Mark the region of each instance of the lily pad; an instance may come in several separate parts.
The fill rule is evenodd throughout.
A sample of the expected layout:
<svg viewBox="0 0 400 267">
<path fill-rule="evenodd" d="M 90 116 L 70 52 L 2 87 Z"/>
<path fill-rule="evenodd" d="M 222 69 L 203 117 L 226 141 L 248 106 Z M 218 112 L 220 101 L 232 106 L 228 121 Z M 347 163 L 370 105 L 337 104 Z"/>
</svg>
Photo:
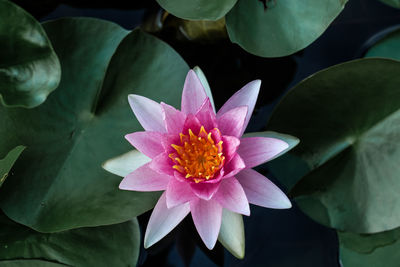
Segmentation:
<svg viewBox="0 0 400 267">
<path fill-rule="evenodd" d="M 383 38 L 380 40 L 369 49 L 366 54 L 365 57 L 382 57 L 396 59 L 396 60 L 400 60 L 400 27 L 397 27 L 397 29 L 393 31 L 392 31 Z M 399 9 L 400 7 L 400 0 L 399 2 Z"/>
<path fill-rule="evenodd" d="M 6 260 L 4 261 L 0 260 L 0 267 L 61 267 L 66 266 L 68 265 L 61 264 L 43 260 Z"/>
<path fill-rule="evenodd" d="M 161 7 L 168 11 L 170 13 L 180 18 L 192 20 L 216 20 L 222 18 L 235 4 L 237 0 L 217 0 L 219 1 L 211 0 L 157 0 Z"/>
<path fill-rule="evenodd" d="M 139 254 L 140 246 L 140 232 L 138 223 L 136 219 L 124 223 L 107 226 L 83 228 L 70 230 L 58 233 L 46 234 L 40 233 L 14 222 L 7 218 L 4 214 L 0 214 L 0 266 L 60 266 L 55 263 L 64 264 L 70 266 L 136 266 Z M 54 264 L 40 261 L 37 265 L 31 260 L 35 261 L 39 259 L 53 262 Z M 27 265 L 27 261 L 31 264 Z"/>
<path fill-rule="evenodd" d="M 1 207 L 10 218 L 41 232 L 52 232 L 81 227 L 112 224 L 126 221 L 154 207 L 159 196 L 159 192 L 151 193 L 130 192 L 117 189 L 122 178 L 109 173 L 100 167 L 107 160 L 130 150 L 131 146 L 124 138 L 125 134 L 143 130 L 130 109 L 127 99 L 128 94 L 137 94 L 175 105 L 180 104 L 180 97 L 188 66 L 178 54 L 164 42 L 139 30 L 129 32 L 114 23 L 88 18 L 71 18 L 48 22 L 43 25 L 53 45 L 62 65 L 63 71 L 60 85 L 44 104 L 33 110 L 0 108 L 0 154 L 4 154 L 17 144 L 22 144 L 28 147 L 14 166 L 15 176 L 4 183 L 1 198 Z"/>
<path fill-rule="evenodd" d="M 400 8 L 400 0 L 379 0 L 382 2 L 386 4 L 396 8 Z"/>
<path fill-rule="evenodd" d="M 238 0 L 233 9 L 227 14 L 226 19 L 227 30 L 231 41 L 238 44 L 249 53 L 264 57 L 279 57 L 292 54 L 306 47 L 319 37 L 342 10 L 348 0 L 263 0 L 267 3 L 265 8 L 263 1 L 253 0 Z"/>
<path fill-rule="evenodd" d="M 44 102 L 49 94 L 58 86 L 61 75 L 61 70 L 59 61 L 45 32 L 39 22 L 21 8 L 9 1 L 0 0 L 0 56 L 1 60 L 0 67 L 0 101 L 6 106 L 16 106 L 28 108 L 32 108 L 37 106 Z"/>
<path fill-rule="evenodd" d="M 373 234 L 358 234 L 347 232 L 338 232 L 338 234 L 340 245 L 345 247 L 356 252 L 364 254 L 369 254 L 374 252 L 378 248 L 390 245 L 396 243 L 400 238 L 400 228 L 395 228 L 397 229 L 382 232 Z"/>
<path fill-rule="evenodd" d="M 397 229 L 392 231 L 365 236 L 353 234 L 346 237 L 346 244 L 342 243 L 343 239 L 341 239 L 340 250 L 340 257 L 344 267 L 356 267 L 360 266 L 367 267 L 383 266 L 388 267 L 398 267 L 400 260 L 400 255 L 398 252 L 400 249 L 400 239 L 393 239 L 395 236 L 398 237 L 399 230 Z M 373 248 L 373 250 L 362 253 L 357 250 L 353 250 L 346 245 L 350 242 L 349 238 L 351 238 L 352 245 L 359 245 L 359 248 Z M 388 241 L 391 239 L 393 240 L 389 243 L 385 245 L 381 241 Z M 341 234 L 339 234 L 339 238 L 341 238 Z M 381 245 L 378 245 L 380 241 Z"/>
<path fill-rule="evenodd" d="M 316 73 L 295 86 L 283 99 L 274 112 L 266 128 L 295 135 L 303 142 L 292 151 L 293 155 L 301 159 L 311 171 L 295 185 L 290 194 L 296 197 L 299 207 L 311 217 L 321 223 L 339 230 L 358 233 L 375 233 L 393 229 L 400 226 L 400 212 L 397 208 L 400 204 L 400 165 L 398 164 L 400 156 L 400 85 L 400 62 L 388 59 L 361 59 L 337 65 Z"/>
<path fill-rule="evenodd" d="M 9 152 L 8 153 L 3 159 L 0 159 L 0 187 L 8 176 L 11 169 L 14 164 L 18 158 L 25 148 L 24 146 L 17 146 Z"/>
</svg>

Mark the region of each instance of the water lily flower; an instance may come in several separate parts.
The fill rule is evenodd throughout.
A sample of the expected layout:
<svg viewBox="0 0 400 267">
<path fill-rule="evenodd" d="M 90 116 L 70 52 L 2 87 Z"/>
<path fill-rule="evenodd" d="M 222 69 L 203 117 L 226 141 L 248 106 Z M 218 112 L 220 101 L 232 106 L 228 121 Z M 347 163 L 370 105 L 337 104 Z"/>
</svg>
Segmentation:
<svg viewBox="0 0 400 267">
<path fill-rule="evenodd" d="M 290 208 L 292 204 L 281 190 L 264 176 L 251 169 L 273 158 L 287 148 L 288 144 L 280 139 L 265 137 L 242 137 L 254 108 L 261 84 L 260 79 L 250 82 L 237 92 L 215 113 L 211 102 L 200 80 L 194 71 L 190 70 L 186 78 L 182 94 L 181 111 L 165 103 L 160 104 L 142 96 L 132 94 L 128 97 L 131 108 L 145 131 L 127 134 L 126 139 L 138 150 L 152 160 L 127 175 L 120 184 L 119 188 L 124 190 L 145 191 L 164 191 L 152 212 L 145 234 L 145 247 L 151 246 L 166 235 L 190 213 L 199 234 L 208 249 L 214 248 L 220 229 L 223 208 L 239 214 L 250 215 L 249 203 L 265 207 L 281 209 Z"/>
</svg>

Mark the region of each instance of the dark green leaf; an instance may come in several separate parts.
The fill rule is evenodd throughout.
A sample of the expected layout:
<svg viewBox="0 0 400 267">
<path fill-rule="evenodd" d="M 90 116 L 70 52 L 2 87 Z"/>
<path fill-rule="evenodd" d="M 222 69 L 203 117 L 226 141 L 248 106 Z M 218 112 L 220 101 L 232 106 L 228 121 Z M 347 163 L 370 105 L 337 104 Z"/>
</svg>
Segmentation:
<svg viewBox="0 0 400 267">
<path fill-rule="evenodd" d="M 140 246 L 140 233 L 138 223 L 136 219 L 123 223 L 108 226 L 94 227 L 75 229 L 57 233 L 47 234 L 40 233 L 10 220 L 4 214 L 0 214 L 0 266 L 3 266 L 2 261 L 7 260 L 18 260 L 22 263 L 13 263 L 4 264 L 4 266 L 33 266 L 25 264 L 21 259 L 41 259 L 71 266 L 136 266 L 139 254 Z M 46 266 L 53 266 L 50 262 Z"/>
<path fill-rule="evenodd" d="M 235 4 L 237 0 L 217 0 L 219 1 L 211 0 L 157 0 L 161 7 L 177 17 L 192 20 L 215 20 L 219 19 L 225 15 Z"/>
<path fill-rule="evenodd" d="M 0 87 L 0 101 L 6 106 L 16 106 L 30 108 L 36 107 L 45 101 L 47 97 L 57 86 L 60 80 L 61 73 L 60 64 L 43 28 L 32 16 L 14 4 L 8 1 L 0 0 Z"/>
<path fill-rule="evenodd" d="M 397 229 L 382 232 L 373 234 L 358 234 L 347 232 L 338 232 L 339 241 L 341 245 L 347 248 L 356 252 L 364 254 L 371 253 L 377 248 L 382 247 L 393 244 L 400 238 L 400 228 L 395 228 Z"/>
<path fill-rule="evenodd" d="M 55 263 L 43 260 L 9 260 L 1 261 L 0 259 L 0 266 L 3 267 L 62 267 L 64 266 L 65 267 L 66 265 Z"/>
<path fill-rule="evenodd" d="M 9 172 L 16 161 L 25 148 L 24 146 L 17 146 L 9 152 L 8 153 L 4 158 L 0 160 L 0 187 L 8 176 L 9 174 Z"/>
<path fill-rule="evenodd" d="M 146 96 L 152 99 L 176 105 L 180 102 L 180 96 L 188 67 L 179 55 L 165 43 L 137 29 L 130 33 L 113 23 L 92 19 L 80 19 L 74 18 L 48 22 L 44 26 L 62 63 L 63 73 L 60 85 L 44 104 L 35 109 L 27 111 L 23 109 L 0 109 L 0 155 L 14 146 L 18 141 L 28 147 L 16 164 L 14 178 L 6 181 L 3 187 L 1 206 L 6 214 L 14 220 L 42 232 L 52 232 L 87 226 L 93 226 L 117 223 L 127 220 L 152 208 L 159 197 L 159 193 L 144 193 L 118 190 L 121 178 L 111 174 L 101 168 L 102 163 L 132 149 L 123 136 L 128 133 L 143 130 L 128 105 L 127 96 L 133 93 Z"/>
<path fill-rule="evenodd" d="M 397 29 L 397 30 L 390 33 L 371 47 L 366 54 L 365 57 L 383 57 L 390 58 L 398 60 L 400 60 L 400 29 Z M 399 2 L 399 8 L 400 6 L 400 0 Z"/>
<path fill-rule="evenodd" d="M 396 8 L 400 8 L 400 0 L 379 0 L 382 2 L 386 4 Z"/>
<path fill-rule="evenodd" d="M 290 193 L 294 196 L 302 196 L 297 200 L 301 209 L 319 222 L 340 230 L 359 233 L 373 233 L 392 229 L 400 226 L 400 212 L 397 208 L 400 204 L 400 166 L 398 162 L 400 155 L 400 82 L 400 62 L 387 59 L 363 59 L 337 65 L 317 73 L 298 84 L 283 99 L 274 112 L 268 125 L 269 129 L 292 134 L 301 140 L 301 144 L 291 152 L 295 156 L 301 158 L 312 171 L 299 181 Z"/>
<path fill-rule="evenodd" d="M 254 0 L 239 0 L 232 10 L 226 15 L 226 21 L 228 33 L 231 41 L 238 44 L 244 49 L 250 53 L 260 56 L 267 57 L 279 57 L 292 54 L 304 48 L 310 44 L 322 34 L 334 19 L 342 10 L 347 0 L 264 0 L 268 3 L 265 9 L 262 1 Z"/>
<path fill-rule="evenodd" d="M 339 233 L 339 238 L 341 238 L 340 251 L 340 257 L 344 267 L 357 267 L 359 266 L 370 267 L 382 266 L 389 267 L 399 267 L 400 257 L 399 249 L 400 251 L 399 228 L 391 231 L 369 235 L 346 234 L 346 237 Z"/>
</svg>

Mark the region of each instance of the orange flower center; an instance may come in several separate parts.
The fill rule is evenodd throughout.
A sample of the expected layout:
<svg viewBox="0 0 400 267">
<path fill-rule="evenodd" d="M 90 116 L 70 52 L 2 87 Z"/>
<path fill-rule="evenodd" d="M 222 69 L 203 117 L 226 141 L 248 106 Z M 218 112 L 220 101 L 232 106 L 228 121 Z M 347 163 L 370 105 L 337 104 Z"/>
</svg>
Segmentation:
<svg viewBox="0 0 400 267">
<path fill-rule="evenodd" d="M 176 164 L 172 167 L 185 176 L 185 178 L 192 178 L 197 183 L 214 178 L 214 175 L 220 170 L 224 163 L 225 158 L 222 152 L 222 141 L 215 143 L 212 137 L 212 132 L 208 133 L 202 126 L 197 136 L 189 129 L 189 135 L 180 134 L 180 139 L 181 145 L 172 144 L 171 146 L 177 151 L 168 155 Z"/>
</svg>

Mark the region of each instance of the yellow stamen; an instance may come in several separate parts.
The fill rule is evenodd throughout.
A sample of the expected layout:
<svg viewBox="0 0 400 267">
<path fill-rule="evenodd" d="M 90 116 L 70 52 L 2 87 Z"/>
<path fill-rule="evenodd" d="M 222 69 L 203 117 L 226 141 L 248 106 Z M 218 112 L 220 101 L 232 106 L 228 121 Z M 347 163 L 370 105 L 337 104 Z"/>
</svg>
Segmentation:
<svg viewBox="0 0 400 267">
<path fill-rule="evenodd" d="M 176 165 L 172 167 L 181 173 L 187 178 L 191 178 L 196 183 L 211 179 L 213 179 L 215 174 L 221 169 L 224 163 L 225 159 L 223 155 L 223 143 L 221 140 L 216 144 L 212 136 L 212 132 L 208 133 L 202 125 L 199 132 L 196 136 L 190 128 L 187 135 L 179 133 L 181 145 L 173 144 L 170 145 L 177 151 L 168 155 L 173 160 Z M 214 129 L 218 131 L 220 131 L 216 128 Z"/>
</svg>

